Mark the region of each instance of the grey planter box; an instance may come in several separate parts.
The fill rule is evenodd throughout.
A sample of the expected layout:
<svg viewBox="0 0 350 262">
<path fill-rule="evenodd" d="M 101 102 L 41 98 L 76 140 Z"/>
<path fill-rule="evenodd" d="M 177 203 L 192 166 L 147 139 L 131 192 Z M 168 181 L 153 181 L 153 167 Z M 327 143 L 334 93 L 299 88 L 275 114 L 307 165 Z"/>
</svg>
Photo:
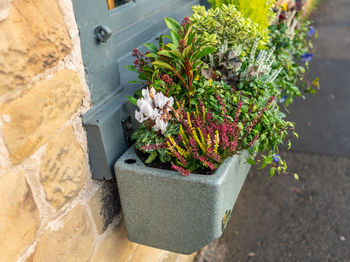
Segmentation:
<svg viewBox="0 0 350 262">
<path fill-rule="evenodd" d="M 229 219 L 232 209 L 251 166 L 245 160 L 248 155 L 248 151 L 243 151 L 241 155 L 236 155 L 227 159 L 216 171 L 213 175 L 191 174 L 185 177 L 176 172 L 146 167 L 136 154 L 133 146 L 115 163 L 115 171 L 127 233 L 128 239 L 133 242 L 182 254 L 190 254 L 200 249 L 221 236 Z"/>
</svg>

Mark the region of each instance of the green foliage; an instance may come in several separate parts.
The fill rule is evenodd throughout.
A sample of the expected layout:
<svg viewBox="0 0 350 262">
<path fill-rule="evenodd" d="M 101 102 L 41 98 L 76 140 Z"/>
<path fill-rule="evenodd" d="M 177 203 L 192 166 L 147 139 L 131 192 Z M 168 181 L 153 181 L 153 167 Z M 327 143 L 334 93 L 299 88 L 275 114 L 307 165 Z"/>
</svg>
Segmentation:
<svg viewBox="0 0 350 262">
<path fill-rule="evenodd" d="M 134 53 L 136 58 L 134 66 L 128 66 L 129 69 L 140 73 L 139 78 L 146 81 L 146 84 L 162 92 L 168 96 L 173 96 L 179 100 L 184 98 L 191 99 L 195 91 L 194 79 L 198 76 L 205 65 L 202 60 L 202 58 L 216 51 L 215 47 L 209 45 L 211 41 L 203 41 L 196 37 L 196 33 L 188 18 L 185 18 L 182 25 L 170 18 L 165 18 L 165 22 L 170 31 L 170 36 L 161 36 L 158 47 L 150 43 L 145 45 L 150 51 L 145 55 L 141 54 L 137 49 Z M 166 37 L 172 41 L 167 44 L 162 41 Z"/>
<path fill-rule="evenodd" d="M 158 157 L 161 162 L 164 163 L 171 161 L 171 156 L 166 148 L 165 137 L 174 135 L 178 133 L 178 124 L 174 123 L 170 123 L 164 135 L 161 135 L 157 132 L 150 126 L 148 122 L 144 122 L 139 125 L 138 129 L 132 134 L 132 140 L 135 140 L 135 145 L 136 149 L 137 149 L 150 154 L 148 160 L 147 158 L 146 163 L 150 163 L 154 161 Z"/>
<path fill-rule="evenodd" d="M 219 95 L 223 100 L 222 104 L 225 105 L 229 115 L 233 116 L 235 114 L 234 107 L 238 100 L 243 102 L 241 118 L 241 122 L 251 122 L 256 119 L 268 100 L 275 97 L 278 89 L 274 83 L 274 76 L 277 77 L 279 72 L 278 65 L 273 63 L 274 59 L 273 50 L 263 50 L 255 54 L 256 42 L 250 54 L 240 52 L 241 48 L 229 49 L 216 53 L 219 54 L 218 60 L 215 59 L 214 67 L 207 69 L 210 73 L 206 73 L 202 76 L 210 80 L 201 83 L 197 90 L 196 96 L 198 100 L 192 102 L 197 103 L 203 101 L 204 105 L 212 110 L 214 118 L 222 121 L 222 114 L 220 110 L 221 105 L 217 103 L 216 97 Z M 243 141 L 243 145 L 248 145 L 257 135 L 259 143 L 254 147 L 250 149 L 252 156 L 259 151 L 264 152 L 271 157 L 278 152 L 278 147 L 294 128 L 294 124 L 288 121 L 284 120 L 286 116 L 280 111 L 277 103 L 274 100 L 268 110 L 264 110 L 259 118 L 259 123 L 254 126 L 250 135 Z M 265 163 L 265 158 L 258 162 L 263 165 L 274 165 L 278 173 L 286 171 L 286 167 L 282 161 L 278 164 L 271 162 Z M 217 76 L 218 81 L 211 81 L 213 76 Z M 216 70 L 217 74 L 214 74 Z"/>
<path fill-rule="evenodd" d="M 273 0 L 236 0 L 216 1 L 212 0 L 213 9 L 207 10 L 200 6 L 193 7 L 194 14 L 180 24 L 171 18 L 166 18 L 165 22 L 170 31 L 169 36 L 161 36 L 158 45 L 149 43 L 145 45 L 150 52 L 143 54 L 134 49 L 135 63 L 129 69 L 138 73 L 141 81 L 147 85 L 148 89 L 142 90 L 142 98 L 127 97 L 131 102 L 139 107 L 140 111 L 135 113 L 135 117 L 141 124 L 133 135 L 138 150 L 149 153 L 149 158 L 144 162 L 149 163 L 158 158 L 162 162 L 171 162 L 174 169 L 185 175 L 195 171 L 215 170 L 226 157 L 247 149 L 251 155 L 245 160 L 252 165 L 259 165 L 263 168 L 269 167 L 270 176 L 287 172 L 287 163 L 278 155 L 279 147 L 286 139 L 289 150 L 291 135 L 298 136 L 294 131 L 294 123 L 287 121 L 284 113 L 280 111 L 280 103 L 287 107 L 296 96 L 303 96 L 302 92 L 315 93 L 319 87 L 318 78 L 310 83 L 306 80 L 305 75 L 312 57 L 312 45 L 310 41 L 310 23 L 302 19 L 295 9 L 289 10 L 285 7 L 278 11 L 279 17 L 267 28 L 274 16 L 270 13 Z M 296 180 L 299 175 L 293 174 Z"/>
<path fill-rule="evenodd" d="M 318 77 L 310 83 L 307 79 L 307 74 L 309 70 L 309 61 L 302 64 L 299 61 L 303 55 L 312 52 L 313 46 L 311 40 L 313 36 L 312 35 L 308 35 L 311 29 L 311 22 L 307 20 L 303 20 L 301 12 L 296 14 L 289 10 L 283 12 L 276 24 L 270 25 L 270 30 L 271 42 L 267 45 L 276 47 L 275 53 L 276 55 L 276 62 L 281 65 L 282 70 L 274 83 L 278 98 L 286 107 L 292 103 L 295 97 L 304 97 L 302 92 L 314 94 L 319 88 Z M 295 22 L 294 28 L 292 20 Z M 315 32 L 315 37 L 318 35 Z"/>
<path fill-rule="evenodd" d="M 256 39 L 259 39 L 259 45 L 265 45 L 268 41 L 269 37 L 267 28 L 263 29 L 249 19 L 244 17 L 235 7 L 234 5 L 223 5 L 219 8 L 205 10 L 204 6 L 193 6 L 193 14 L 190 18 L 193 24 L 194 29 L 197 33 L 198 37 L 201 41 L 209 42 L 218 48 L 221 48 L 224 43 L 227 42 L 229 48 L 241 44 L 244 46 L 251 46 Z"/>
<path fill-rule="evenodd" d="M 275 15 L 272 9 L 274 5 L 275 0 L 209 0 L 212 8 L 222 7 L 224 5 L 234 5 L 239 12 L 246 18 L 248 18 L 253 22 L 259 25 L 262 30 L 266 30 L 270 24 L 271 20 L 273 19 Z"/>
</svg>

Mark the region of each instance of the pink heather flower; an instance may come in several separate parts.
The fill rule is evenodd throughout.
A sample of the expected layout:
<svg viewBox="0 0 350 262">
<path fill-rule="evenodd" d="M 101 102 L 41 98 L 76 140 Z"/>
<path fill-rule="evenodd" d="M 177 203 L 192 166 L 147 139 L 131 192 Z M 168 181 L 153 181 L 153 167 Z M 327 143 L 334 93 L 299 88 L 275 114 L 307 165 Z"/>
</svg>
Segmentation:
<svg viewBox="0 0 350 262">
<path fill-rule="evenodd" d="M 168 148 L 166 147 L 168 146 L 164 143 L 160 143 L 162 144 L 152 144 L 141 146 L 140 149 L 145 152 L 157 149 L 157 150 L 162 149 Z"/>
<path fill-rule="evenodd" d="M 220 126 L 219 131 L 221 139 L 220 140 L 220 145 L 221 143 L 223 147 L 222 148 L 224 149 L 228 147 L 229 146 L 228 144 L 229 140 L 227 136 L 227 133 L 226 124 L 224 123 Z"/>
<path fill-rule="evenodd" d="M 200 159 L 199 160 L 204 164 L 208 166 L 211 170 L 215 170 L 215 168 L 214 164 L 208 161 L 208 158 L 207 158 L 203 156 L 202 156 L 198 158 Z"/>
<path fill-rule="evenodd" d="M 248 144 L 249 147 L 253 146 L 256 141 L 258 140 L 259 136 L 260 135 L 256 135 L 252 141 Z"/>
<path fill-rule="evenodd" d="M 218 163 L 222 162 L 221 161 L 221 157 L 217 154 L 213 152 L 213 148 L 208 148 L 206 153 L 208 157 L 212 158 Z"/>
<path fill-rule="evenodd" d="M 181 163 L 182 164 L 185 166 L 187 165 L 187 161 L 186 160 L 181 154 L 176 151 L 174 151 L 174 153 L 177 158 Z"/>
<path fill-rule="evenodd" d="M 241 112 L 241 108 L 243 104 L 244 103 L 240 102 L 239 103 L 236 109 L 235 121 L 237 124 L 239 116 Z"/>
<path fill-rule="evenodd" d="M 172 168 L 180 173 L 184 176 L 188 176 L 190 173 L 189 171 L 184 169 L 184 168 L 177 166 L 173 164 L 172 163 Z"/>
<path fill-rule="evenodd" d="M 227 111 L 226 106 L 222 98 L 218 95 L 216 95 L 216 97 L 218 101 L 219 105 L 220 104 L 222 112 L 225 114 L 227 114 Z"/>
<path fill-rule="evenodd" d="M 233 152 L 234 152 L 237 146 L 237 141 L 232 141 L 230 144 L 230 151 Z"/>
</svg>

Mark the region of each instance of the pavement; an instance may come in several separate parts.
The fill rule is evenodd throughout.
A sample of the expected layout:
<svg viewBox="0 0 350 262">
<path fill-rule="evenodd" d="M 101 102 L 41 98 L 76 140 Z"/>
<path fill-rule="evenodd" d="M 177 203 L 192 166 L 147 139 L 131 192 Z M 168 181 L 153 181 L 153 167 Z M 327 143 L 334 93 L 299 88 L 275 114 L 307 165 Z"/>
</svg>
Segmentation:
<svg viewBox="0 0 350 262">
<path fill-rule="evenodd" d="M 270 179 L 266 170 L 259 170 L 252 168 L 242 189 L 225 232 L 221 238 L 199 252 L 195 262 L 281 261 L 286 262 L 293 261 L 350 261 L 350 0 L 321 0 L 317 10 L 310 16 L 320 35 L 315 41 L 316 53 L 311 65 L 310 79 L 319 76 L 321 88 L 317 95 L 307 96 L 306 100 L 299 99 L 291 106 L 288 118 L 295 122 L 300 138 L 293 141 L 292 150 L 281 154 L 288 164 L 289 170 L 299 174 L 300 182 L 289 176 L 276 176 Z"/>
</svg>

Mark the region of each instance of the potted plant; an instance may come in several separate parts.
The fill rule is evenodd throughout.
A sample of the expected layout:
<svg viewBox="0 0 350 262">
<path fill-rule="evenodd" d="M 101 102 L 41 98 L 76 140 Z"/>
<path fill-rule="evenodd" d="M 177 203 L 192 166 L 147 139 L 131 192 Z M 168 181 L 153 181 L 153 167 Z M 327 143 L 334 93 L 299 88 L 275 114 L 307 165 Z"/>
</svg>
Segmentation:
<svg viewBox="0 0 350 262">
<path fill-rule="evenodd" d="M 285 116 L 279 109 L 278 101 L 283 93 L 280 86 L 276 85 L 276 81 L 281 81 L 280 74 L 283 70 L 283 62 L 275 56 L 276 48 L 270 43 L 271 37 L 268 30 L 245 17 L 232 5 L 222 5 L 215 9 L 205 10 L 202 6 L 193 7 L 194 13 L 191 18 L 185 18 L 181 24 L 170 18 L 164 19 L 170 31 L 170 36 L 161 36 L 158 45 L 145 44 L 149 51 L 143 55 L 138 49 L 133 49 L 134 65 L 128 67 L 139 74 L 139 78 L 145 83 L 145 87 L 128 99 L 139 108 L 135 111 L 135 119 L 140 123 L 132 138 L 136 143 L 115 164 L 116 177 L 129 240 L 146 245 L 179 253 L 190 254 L 220 237 L 226 225 L 237 197 L 251 166 L 260 163 L 263 168 L 269 166 L 270 175 L 288 173 L 286 163 L 278 154 L 278 147 L 290 132 L 295 135 L 293 123 L 284 120 Z M 262 152 L 257 160 L 253 160 L 257 152 Z M 164 41 L 167 37 L 171 41 Z"/>
</svg>

